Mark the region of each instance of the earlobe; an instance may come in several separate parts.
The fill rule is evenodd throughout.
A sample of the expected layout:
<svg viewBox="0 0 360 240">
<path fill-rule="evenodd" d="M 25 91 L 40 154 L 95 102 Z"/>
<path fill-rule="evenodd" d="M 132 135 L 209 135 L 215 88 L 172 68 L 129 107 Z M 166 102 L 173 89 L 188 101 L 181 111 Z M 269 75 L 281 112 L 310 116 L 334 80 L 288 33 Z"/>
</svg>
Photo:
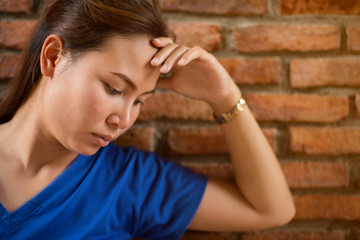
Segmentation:
<svg viewBox="0 0 360 240">
<path fill-rule="evenodd" d="M 42 75 L 49 77 L 53 77 L 56 65 L 62 54 L 63 48 L 63 42 L 62 38 L 58 35 L 54 34 L 51 34 L 46 38 L 42 47 L 40 58 L 40 64 Z"/>
</svg>

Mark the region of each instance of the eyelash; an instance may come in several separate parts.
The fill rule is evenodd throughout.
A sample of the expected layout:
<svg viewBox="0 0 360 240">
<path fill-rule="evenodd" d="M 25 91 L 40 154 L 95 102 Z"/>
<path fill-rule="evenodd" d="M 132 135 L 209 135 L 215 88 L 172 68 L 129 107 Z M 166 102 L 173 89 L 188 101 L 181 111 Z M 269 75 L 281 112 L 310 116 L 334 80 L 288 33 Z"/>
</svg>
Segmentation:
<svg viewBox="0 0 360 240">
<path fill-rule="evenodd" d="M 107 86 L 109 90 L 112 94 L 121 95 L 122 93 L 122 92 L 115 89 L 108 84 L 107 85 Z"/>
<path fill-rule="evenodd" d="M 144 104 L 145 103 L 139 100 L 135 100 L 135 104 L 140 104 L 142 107 Z"/>
<path fill-rule="evenodd" d="M 112 94 L 117 95 L 121 95 L 122 93 L 122 92 L 115 89 L 108 84 L 107 85 L 107 86 L 109 90 L 111 93 Z M 135 100 L 135 104 L 139 104 L 143 106 L 144 104 L 145 103 L 139 100 Z"/>
</svg>

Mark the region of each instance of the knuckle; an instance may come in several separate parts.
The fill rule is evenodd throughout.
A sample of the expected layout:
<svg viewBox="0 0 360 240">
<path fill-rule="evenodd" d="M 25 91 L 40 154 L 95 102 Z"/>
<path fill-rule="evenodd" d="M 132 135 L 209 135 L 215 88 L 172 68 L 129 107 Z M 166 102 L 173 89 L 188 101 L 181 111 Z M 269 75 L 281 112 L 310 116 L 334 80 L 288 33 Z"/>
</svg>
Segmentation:
<svg viewBox="0 0 360 240">
<path fill-rule="evenodd" d="M 177 44 L 171 43 L 169 43 L 165 46 L 170 49 L 175 49 L 179 47 L 179 45 Z"/>
<path fill-rule="evenodd" d="M 196 45 L 192 47 L 194 48 L 192 49 L 197 50 L 202 50 L 202 48 L 200 46 Z"/>
</svg>

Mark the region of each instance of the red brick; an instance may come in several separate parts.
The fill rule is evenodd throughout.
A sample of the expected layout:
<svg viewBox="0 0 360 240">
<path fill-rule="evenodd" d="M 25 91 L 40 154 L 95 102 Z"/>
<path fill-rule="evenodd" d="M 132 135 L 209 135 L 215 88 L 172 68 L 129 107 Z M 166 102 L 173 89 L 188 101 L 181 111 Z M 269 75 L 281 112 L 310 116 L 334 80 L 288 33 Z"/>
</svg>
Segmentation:
<svg viewBox="0 0 360 240">
<path fill-rule="evenodd" d="M 188 231 L 179 239 L 184 240 L 233 240 L 231 233 L 227 232 L 208 232 L 192 231 Z"/>
<path fill-rule="evenodd" d="M 171 24 L 171 28 L 177 36 L 177 43 L 191 47 L 196 46 L 196 45 L 201 47 L 208 51 L 214 51 L 219 49 L 221 45 L 222 40 L 221 33 L 222 28 L 219 24 L 199 23 L 194 22 L 184 23 L 178 23 L 180 22 Z"/>
<path fill-rule="evenodd" d="M 134 146 L 141 150 L 149 151 L 153 150 L 152 144 L 153 145 L 154 132 L 155 132 L 154 128 L 150 127 L 133 127 L 123 134 L 117 139 L 113 142 L 123 147 Z"/>
<path fill-rule="evenodd" d="M 143 107 L 139 116 L 139 120 L 145 121 L 153 119 L 164 118 L 170 119 L 193 120 L 202 120 L 213 121 L 213 114 L 212 110 L 208 104 L 202 101 L 197 101 L 186 98 L 177 94 L 171 93 L 165 92 L 167 93 L 157 93 L 152 97 L 148 99 Z"/>
<path fill-rule="evenodd" d="M 357 95 L 356 96 L 356 102 L 357 112 L 357 116 L 360 117 L 360 94 L 359 94 Z"/>
<path fill-rule="evenodd" d="M 253 52 L 276 51 L 298 51 L 302 52 L 313 51 L 322 51 L 339 49 L 341 32 L 339 27 L 334 25 L 318 24 L 286 25 L 269 25 L 263 24 L 261 25 L 239 26 L 234 28 L 234 34 L 236 49 L 240 52 Z"/>
<path fill-rule="evenodd" d="M 227 0 L 225 5 L 223 1 L 217 0 L 195 0 L 197 1 L 189 0 L 162 0 L 161 5 L 162 9 L 166 11 L 179 11 L 197 13 L 221 14 L 232 15 L 263 15 L 268 13 L 267 0 Z"/>
<path fill-rule="evenodd" d="M 346 163 L 334 162 L 282 162 L 281 165 L 289 186 L 293 188 L 303 188 L 326 187 L 345 187 L 349 186 L 348 167 Z"/>
<path fill-rule="evenodd" d="M 349 26 L 348 28 L 347 26 L 348 43 L 348 50 L 353 51 L 360 51 L 360 26 Z"/>
<path fill-rule="evenodd" d="M 241 240 L 290 240 L 288 239 L 295 240 L 345 240 L 346 238 L 346 233 L 342 231 L 341 232 L 325 231 L 271 231 L 267 231 L 269 232 L 247 233 L 243 234 Z"/>
<path fill-rule="evenodd" d="M 245 95 L 249 106 L 257 120 L 270 121 L 299 122 L 335 122 L 345 118 L 349 115 L 349 99 L 346 97 L 323 96 L 313 95 L 303 95 L 299 94 L 291 95 L 269 94 L 258 94 L 250 93 Z"/>
<path fill-rule="evenodd" d="M 345 220 L 360 220 L 360 197 L 353 195 L 304 195 L 302 196 L 295 196 L 294 200 L 296 208 L 296 212 L 295 219 L 305 219 L 310 220 L 314 219 Z"/>
<path fill-rule="evenodd" d="M 170 129 L 168 137 L 168 142 L 171 152 L 183 154 L 216 154 L 227 153 L 228 149 L 224 138 L 219 127 L 202 127 L 200 128 L 176 128 Z M 274 146 L 275 136 L 275 131 L 272 129 L 264 129 L 263 131 L 265 135 L 271 146 Z"/>
<path fill-rule="evenodd" d="M 32 20 L 14 20 L 12 21 L 4 21 L 0 22 L 0 47 L 15 48 L 19 48 L 17 49 L 23 48 L 26 40 L 30 33 L 33 28 L 36 21 Z"/>
<path fill-rule="evenodd" d="M 281 14 L 337 14 L 356 15 L 360 15 L 360 4 L 358 0 L 345 0 L 341 1 L 327 0 L 280 0 L 280 10 Z"/>
<path fill-rule="evenodd" d="M 329 86 L 335 86 L 360 87 L 360 60 L 351 58 L 343 58 L 325 59 L 321 58 L 321 59 L 300 59 L 291 61 L 290 65 L 291 83 L 291 87 L 302 88 L 310 87 Z"/>
<path fill-rule="evenodd" d="M 16 55 L 10 54 L 12 55 L 0 55 L 0 78 L 11 78 L 14 76 L 16 68 L 16 66 L 19 60 L 20 55 Z"/>
<path fill-rule="evenodd" d="M 281 84 L 282 80 L 281 72 L 282 72 L 281 62 L 281 58 L 269 58 L 247 59 L 234 58 L 232 59 L 219 59 L 220 62 L 236 82 L 240 84 L 247 84 L 251 85 L 256 84 L 272 84 L 277 85 Z"/>
<path fill-rule="evenodd" d="M 330 154 L 334 155 L 345 154 L 360 154 L 360 128 L 345 128 L 336 127 L 338 128 L 322 127 L 291 127 L 290 130 L 291 146 L 291 150 L 296 153 L 303 153 L 312 155 L 315 154 Z"/>
<path fill-rule="evenodd" d="M 10 13 L 17 12 L 30 13 L 31 11 L 32 4 L 32 0 L 0 0 L 0 12 L 12 12 Z"/>
</svg>

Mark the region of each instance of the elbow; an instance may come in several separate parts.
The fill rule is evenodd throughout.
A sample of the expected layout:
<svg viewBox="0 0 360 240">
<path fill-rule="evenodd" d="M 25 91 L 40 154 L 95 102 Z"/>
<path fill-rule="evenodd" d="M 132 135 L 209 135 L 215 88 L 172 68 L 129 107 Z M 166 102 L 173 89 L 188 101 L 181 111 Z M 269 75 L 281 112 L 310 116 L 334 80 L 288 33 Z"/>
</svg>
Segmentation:
<svg viewBox="0 0 360 240">
<path fill-rule="evenodd" d="M 295 205 L 294 205 L 293 201 L 289 201 L 286 205 L 284 204 L 280 207 L 278 209 L 274 209 L 266 214 L 261 214 L 262 216 L 260 220 L 258 221 L 262 223 L 255 226 L 257 227 L 253 229 L 249 229 L 252 231 L 257 230 L 262 230 L 276 228 L 280 227 L 289 223 L 294 217 L 296 213 Z"/>
<path fill-rule="evenodd" d="M 275 224 L 271 227 L 279 227 L 288 224 L 294 217 L 296 213 L 296 209 L 294 204 L 293 201 L 290 201 L 288 205 L 288 206 L 282 208 L 281 211 L 276 214 L 274 221 L 273 219 L 273 224 Z"/>
</svg>

